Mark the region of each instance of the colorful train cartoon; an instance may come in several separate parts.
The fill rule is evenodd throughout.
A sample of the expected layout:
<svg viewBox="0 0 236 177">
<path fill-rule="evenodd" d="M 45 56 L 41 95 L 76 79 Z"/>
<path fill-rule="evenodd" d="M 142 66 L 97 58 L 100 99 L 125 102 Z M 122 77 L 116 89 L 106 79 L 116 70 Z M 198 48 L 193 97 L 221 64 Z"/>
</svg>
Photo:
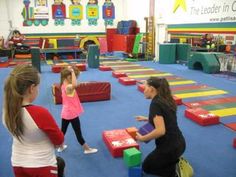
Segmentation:
<svg viewBox="0 0 236 177">
<path fill-rule="evenodd" d="M 113 25 L 113 21 L 115 17 L 115 9 L 114 4 L 110 1 L 112 0 L 105 0 L 105 1 L 102 8 L 103 10 L 103 18 L 105 22 L 105 26 L 109 25 Z"/>
<path fill-rule="evenodd" d="M 91 25 L 97 26 L 95 25 L 97 25 L 97 21 L 99 18 L 99 10 L 98 1 L 96 0 L 89 0 L 88 4 L 86 6 L 86 16 L 88 20 L 88 24 Z"/>
<path fill-rule="evenodd" d="M 35 26 L 39 26 L 41 24 L 42 26 L 46 26 L 48 24 L 49 18 L 49 11 L 48 7 L 47 0 L 35 0 L 35 2 L 34 7 L 30 7 L 30 0 L 24 0 L 23 2 L 25 7 L 23 8 L 22 15 L 24 19 L 23 24 L 23 26 L 31 26 L 34 24 Z"/>
<path fill-rule="evenodd" d="M 63 4 L 63 0 L 54 0 L 54 4 L 52 6 L 52 17 L 55 21 L 54 22 L 55 25 L 64 25 L 64 21 L 66 18 L 66 7 L 64 3 Z"/>
<path fill-rule="evenodd" d="M 83 18 L 83 7 L 80 3 L 80 0 L 72 0 L 72 4 L 69 7 L 69 17 L 71 20 L 71 24 L 72 26 L 77 25 L 81 25 L 81 21 Z"/>
</svg>

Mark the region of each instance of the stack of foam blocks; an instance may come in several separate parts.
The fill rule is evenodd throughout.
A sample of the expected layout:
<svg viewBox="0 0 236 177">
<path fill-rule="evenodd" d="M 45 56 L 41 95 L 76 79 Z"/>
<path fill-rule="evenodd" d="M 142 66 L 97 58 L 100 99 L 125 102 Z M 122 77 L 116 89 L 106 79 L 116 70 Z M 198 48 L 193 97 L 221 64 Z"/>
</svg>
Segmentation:
<svg viewBox="0 0 236 177">
<path fill-rule="evenodd" d="M 138 149 L 134 148 L 131 148 L 124 150 L 123 157 L 124 162 L 128 168 L 128 177 L 141 177 L 142 175 L 142 170 L 140 165 L 141 165 L 142 158 L 141 157 L 141 153 Z"/>
<path fill-rule="evenodd" d="M 142 175 L 142 170 L 140 165 L 142 160 L 141 157 L 141 153 L 139 150 L 139 146 L 135 140 L 135 137 L 138 130 L 136 127 L 129 127 L 125 129 L 119 129 L 104 131 L 102 135 L 103 140 L 105 143 L 109 151 L 113 157 L 122 157 L 123 155 L 123 159 L 125 164 L 128 168 L 128 177 L 141 177 Z"/>
<path fill-rule="evenodd" d="M 125 129 L 116 129 L 114 130 L 109 130 L 103 131 L 102 136 L 103 140 L 105 143 L 108 149 L 113 157 L 121 157 L 123 156 L 123 152 L 124 150 L 129 148 L 134 147 L 138 149 L 139 149 L 139 145 L 128 133 Z"/>
</svg>

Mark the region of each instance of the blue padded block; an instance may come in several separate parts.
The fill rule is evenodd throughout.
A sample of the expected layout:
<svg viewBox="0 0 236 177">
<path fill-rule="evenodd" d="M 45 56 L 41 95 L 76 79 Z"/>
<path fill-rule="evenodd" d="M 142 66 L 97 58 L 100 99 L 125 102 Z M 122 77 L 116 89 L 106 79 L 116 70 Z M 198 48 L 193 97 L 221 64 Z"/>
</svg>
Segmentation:
<svg viewBox="0 0 236 177">
<path fill-rule="evenodd" d="M 129 168 L 128 173 L 128 177 L 142 177 L 142 170 L 140 166 L 136 166 L 138 167 L 133 167 Z"/>
</svg>

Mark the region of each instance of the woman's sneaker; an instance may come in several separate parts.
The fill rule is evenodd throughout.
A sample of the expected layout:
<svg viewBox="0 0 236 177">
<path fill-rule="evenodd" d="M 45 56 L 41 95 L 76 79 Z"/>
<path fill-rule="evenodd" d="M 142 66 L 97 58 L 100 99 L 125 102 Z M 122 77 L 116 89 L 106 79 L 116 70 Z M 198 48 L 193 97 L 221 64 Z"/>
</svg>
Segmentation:
<svg viewBox="0 0 236 177">
<path fill-rule="evenodd" d="M 176 173 L 177 177 L 192 177 L 194 175 L 194 171 L 192 167 L 188 161 L 187 161 L 183 156 L 179 158 L 179 162 L 176 165 Z"/>
<path fill-rule="evenodd" d="M 90 154 L 95 153 L 99 150 L 94 148 L 89 148 L 88 150 L 84 150 L 84 154 Z"/>
<path fill-rule="evenodd" d="M 67 145 L 63 144 L 65 145 L 60 146 L 57 150 L 57 152 L 61 152 L 65 150 L 67 147 Z"/>
</svg>

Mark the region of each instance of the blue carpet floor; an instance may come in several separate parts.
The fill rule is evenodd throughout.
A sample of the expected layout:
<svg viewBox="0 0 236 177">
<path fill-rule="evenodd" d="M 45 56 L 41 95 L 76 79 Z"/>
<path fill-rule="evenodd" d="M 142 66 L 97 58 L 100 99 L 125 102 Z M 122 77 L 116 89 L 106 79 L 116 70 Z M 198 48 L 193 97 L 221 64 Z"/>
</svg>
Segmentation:
<svg viewBox="0 0 236 177">
<path fill-rule="evenodd" d="M 71 127 L 70 126 L 65 137 L 65 143 L 69 146 L 66 150 L 59 154 L 66 160 L 66 177 L 128 177 L 128 170 L 124 163 L 122 158 L 113 158 L 110 154 L 102 139 L 102 133 L 104 130 L 121 129 L 133 126 L 140 127 L 143 123 L 136 122 L 134 116 L 137 115 L 147 115 L 150 101 L 145 99 L 142 93 L 138 91 L 136 86 L 124 86 L 118 83 L 117 79 L 112 77 L 111 72 L 103 72 L 96 69 L 88 69 L 88 71 L 82 73 L 79 79 L 81 81 L 109 81 L 112 85 L 112 96 L 111 100 L 98 102 L 83 103 L 85 112 L 81 117 L 82 130 L 85 139 L 90 146 L 98 148 L 99 153 L 91 155 L 84 155 L 81 147 L 77 142 Z M 178 107 L 178 123 L 186 139 L 187 144 L 187 148 L 184 155 L 193 166 L 195 173 L 194 177 L 236 177 L 236 150 L 232 146 L 233 138 L 236 138 L 236 133 L 221 124 L 205 127 L 200 126 L 188 119 L 184 117 L 185 106 L 182 105 Z M 149 62 L 139 62 L 140 65 L 171 73 L 175 75 L 217 88 L 222 89 L 229 92 L 228 96 L 232 95 L 236 96 L 236 82 L 225 78 L 203 73 L 202 71 L 189 70 L 186 66 L 180 65 L 161 65 L 157 63 Z M 49 65 L 42 65 L 41 84 L 40 94 L 35 103 L 47 107 L 54 117 L 60 127 L 60 117 L 61 105 L 54 105 L 51 92 L 51 85 L 56 82 L 59 82 L 60 77 L 59 74 L 52 73 Z M 11 138 L 5 128 L 0 123 L 0 177 L 13 177 L 10 160 L 11 152 Z M 140 148 L 143 159 L 154 148 L 154 142 L 147 143 L 140 143 Z M 0 68 L 0 81 L 2 84 L 12 68 Z M 1 91 L 0 96 L 2 98 L 3 83 L 0 87 Z M 2 99 L 0 105 L 2 108 Z M 231 116 L 231 119 L 236 118 Z"/>
</svg>

